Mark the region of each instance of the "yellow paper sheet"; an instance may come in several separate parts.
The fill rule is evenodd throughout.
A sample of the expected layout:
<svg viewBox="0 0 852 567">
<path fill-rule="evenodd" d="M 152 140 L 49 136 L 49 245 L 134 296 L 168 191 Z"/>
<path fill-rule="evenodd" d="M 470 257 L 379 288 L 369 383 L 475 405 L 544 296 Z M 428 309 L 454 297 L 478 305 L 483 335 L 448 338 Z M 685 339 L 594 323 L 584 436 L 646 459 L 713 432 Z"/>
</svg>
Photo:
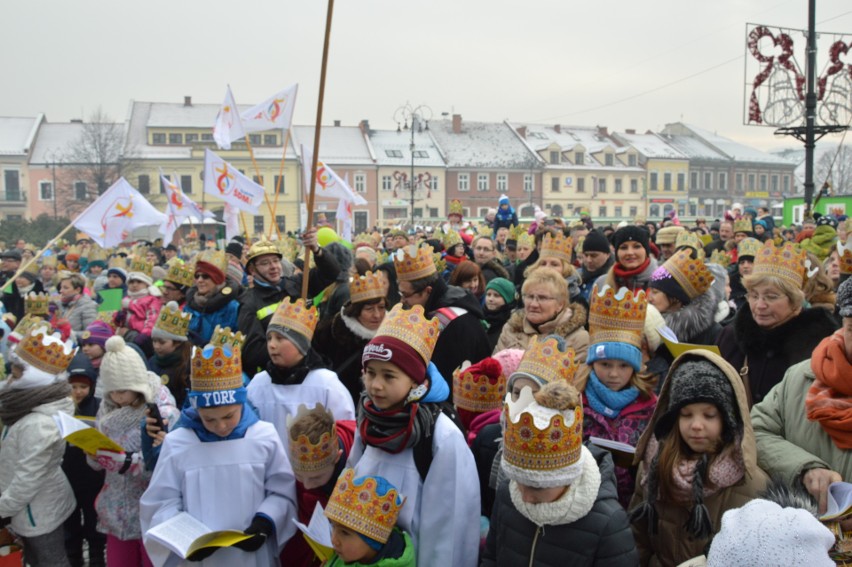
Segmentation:
<svg viewBox="0 0 852 567">
<path fill-rule="evenodd" d="M 85 452 L 91 455 L 95 455 L 98 450 L 108 450 L 118 452 L 124 452 L 123 448 L 98 430 L 93 428 L 88 428 L 77 431 L 67 436 L 66 439 L 69 443 L 81 449 Z"/>
<path fill-rule="evenodd" d="M 713 345 L 703 345 L 684 343 L 673 342 L 666 337 L 661 335 L 666 346 L 675 358 L 686 352 L 693 350 L 704 350 L 712 352 L 720 356 L 720 352 L 717 346 Z"/>
<path fill-rule="evenodd" d="M 304 533 L 302 535 L 306 540 L 311 548 L 319 559 L 324 562 L 329 560 L 334 553 L 333 549 L 325 546 L 316 542 Z"/>
<path fill-rule="evenodd" d="M 187 557 L 189 557 L 194 553 L 199 550 L 207 548 L 213 548 L 230 547 L 240 542 L 251 538 L 252 536 L 239 531 L 231 530 L 224 530 L 209 533 L 197 538 L 187 550 Z"/>
</svg>

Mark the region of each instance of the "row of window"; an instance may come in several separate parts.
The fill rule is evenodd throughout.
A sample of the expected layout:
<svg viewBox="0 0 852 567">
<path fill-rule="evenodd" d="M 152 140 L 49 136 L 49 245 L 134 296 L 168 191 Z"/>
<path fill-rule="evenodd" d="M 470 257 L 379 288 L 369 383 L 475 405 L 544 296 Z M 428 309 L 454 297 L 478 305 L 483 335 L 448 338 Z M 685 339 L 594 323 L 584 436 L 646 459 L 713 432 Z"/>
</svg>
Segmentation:
<svg viewBox="0 0 852 567">
<path fill-rule="evenodd" d="M 788 193 L 790 189 L 791 179 L 788 175 L 780 176 L 776 174 L 750 174 L 736 173 L 734 188 L 737 193 L 761 191 L 776 193 L 781 192 Z M 696 190 L 711 190 L 716 189 L 722 191 L 728 191 L 728 173 L 723 171 L 719 172 L 707 171 L 701 172 L 693 170 L 690 174 L 691 187 Z M 714 174 L 716 183 L 714 186 Z"/>
<path fill-rule="evenodd" d="M 168 133 L 156 132 L 151 134 L 151 145 L 187 145 L 200 142 L 207 143 L 214 143 L 213 133 Z M 250 134 L 248 137 L 249 143 L 253 146 L 276 146 L 280 145 L 279 138 L 277 134 Z"/>
<path fill-rule="evenodd" d="M 404 156 L 402 150 L 392 149 L 386 149 L 385 152 L 386 156 L 392 158 L 403 158 Z M 428 158 L 430 154 L 426 151 L 422 150 L 416 150 L 412 152 L 412 158 Z"/>
<path fill-rule="evenodd" d="M 480 173 L 476 175 L 477 191 L 485 192 L 490 190 L 490 174 L 486 173 Z M 508 174 L 496 174 L 496 189 L 498 192 L 505 193 L 509 191 L 509 187 Z M 466 173 L 459 173 L 458 178 L 457 187 L 458 191 L 470 191 L 470 174 Z M 524 191 L 529 193 L 534 191 L 534 178 L 532 174 L 525 174 L 523 181 Z"/>
<path fill-rule="evenodd" d="M 563 209 L 563 205 L 555 204 L 551 205 L 547 203 L 546 207 L 552 216 L 556 216 L 560 217 L 573 215 L 575 212 L 575 208 L 573 204 L 566 204 Z M 597 218 L 608 218 L 610 210 L 606 205 L 598 206 Z M 614 206 L 612 212 L 614 218 L 624 218 L 624 207 L 620 206 Z M 631 206 L 627 208 L 629 218 L 637 217 L 638 212 L 638 206 Z M 580 213 L 580 208 L 576 208 L 576 212 Z"/>
<path fill-rule="evenodd" d="M 550 151 L 549 160 L 550 164 L 570 163 L 576 166 L 581 166 L 586 164 L 586 154 L 583 152 L 574 152 L 573 161 L 570 161 L 566 155 L 559 151 Z M 614 154 L 606 153 L 604 156 L 604 166 L 610 167 L 614 166 Z M 628 154 L 627 157 L 628 158 L 627 163 L 629 167 L 636 167 L 638 163 L 636 154 Z"/>
<path fill-rule="evenodd" d="M 574 185 L 574 180 L 571 176 L 564 179 L 564 185 L 566 189 L 571 190 L 577 193 L 586 193 L 586 179 L 582 177 L 576 178 L 576 188 Z M 597 193 L 607 193 L 608 189 L 607 178 L 595 179 L 593 190 Z M 551 192 L 560 193 L 562 189 L 563 180 L 558 177 L 551 177 Z M 616 194 L 624 193 L 623 183 L 623 179 L 615 179 L 613 189 Z M 635 194 L 639 192 L 638 179 L 630 179 L 629 193 Z"/>
</svg>

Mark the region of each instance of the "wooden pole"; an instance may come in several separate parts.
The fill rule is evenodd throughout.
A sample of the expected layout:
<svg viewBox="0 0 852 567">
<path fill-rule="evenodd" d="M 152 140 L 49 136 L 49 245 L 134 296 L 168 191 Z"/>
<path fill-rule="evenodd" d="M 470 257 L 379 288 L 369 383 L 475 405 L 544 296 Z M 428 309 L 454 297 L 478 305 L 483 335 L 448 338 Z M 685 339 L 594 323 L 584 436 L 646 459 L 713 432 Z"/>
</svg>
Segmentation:
<svg viewBox="0 0 852 567">
<path fill-rule="evenodd" d="M 291 135 L 291 128 L 288 128 L 284 144 L 284 148 L 280 164 L 278 180 L 276 184 L 272 209 L 273 225 L 279 240 L 281 239 L 280 230 L 275 219 L 277 211 L 278 197 L 280 192 L 280 188 L 283 180 L 283 171 L 285 166 L 286 152 L 287 148 L 288 148 Z M 269 236 L 271 237 L 272 232 L 270 229 Z"/>
<path fill-rule="evenodd" d="M 256 161 L 253 149 L 250 143 L 248 133 L 245 137 L 245 142 L 249 151 L 251 160 L 256 173 L 256 175 L 259 181 L 262 180 L 262 176 L 260 172 L 259 167 Z M 272 216 L 272 224 L 275 225 L 274 213 L 267 194 L 264 189 L 264 198 L 267 208 Z M 279 238 L 280 240 L 280 233 Z"/>
<path fill-rule="evenodd" d="M 22 262 L 21 266 L 11 279 L 7 280 L 7 285 L 13 283 L 21 274 L 25 272 L 27 268 L 36 263 L 37 261 L 44 253 L 48 249 L 60 238 L 70 230 L 74 226 L 72 222 L 67 226 L 51 240 L 32 258 L 28 261 Z"/>
<path fill-rule="evenodd" d="M 328 0 L 328 7 L 322 59 L 320 82 L 316 118 L 310 183 L 307 207 L 307 225 L 305 230 L 311 230 L 313 223 L 313 214 L 317 168 L 321 131 L 322 116 L 328 56 L 334 0 Z M 311 250 L 306 247 L 305 252 L 304 268 L 302 276 L 302 285 L 301 296 L 303 300 L 307 301 Z"/>
</svg>

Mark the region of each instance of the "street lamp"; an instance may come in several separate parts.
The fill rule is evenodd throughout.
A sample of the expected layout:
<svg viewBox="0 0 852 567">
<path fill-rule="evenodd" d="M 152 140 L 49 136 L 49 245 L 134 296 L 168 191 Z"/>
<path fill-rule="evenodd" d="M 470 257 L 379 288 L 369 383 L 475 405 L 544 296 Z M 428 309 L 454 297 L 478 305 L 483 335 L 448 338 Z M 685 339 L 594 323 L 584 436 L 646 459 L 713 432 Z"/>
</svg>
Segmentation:
<svg viewBox="0 0 852 567">
<path fill-rule="evenodd" d="M 46 156 L 49 161 L 52 171 L 52 195 L 54 220 L 58 217 L 57 204 L 57 194 L 56 175 L 57 155 L 57 151 L 52 151 Z M 62 160 L 61 154 L 58 158 L 59 163 L 61 166 Z"/>
<path fill-rule="evenodd" d="M 424 104 L 413 106 L 408 102 L 395 110 L 393 118 L 397 125 L 397 132 L 401 133 L 403 129 L 410 130 L 411 134 L 410 146 L 411 162 L 411 167 L 409 183 L 411 214 L 411 227 L 413 230 L 415 223 L 415 213 L 414 209 L 416 184 L 414 171 L 415 131 L 422 133 L 424 130 L 429 131 L 429 122 L 433 116 L 433 112 L 431 108 Z M 422 183 L 422 178 L 416 181 Z M 403 124 L 402 128 L 399 123 Z"/>
</svg>

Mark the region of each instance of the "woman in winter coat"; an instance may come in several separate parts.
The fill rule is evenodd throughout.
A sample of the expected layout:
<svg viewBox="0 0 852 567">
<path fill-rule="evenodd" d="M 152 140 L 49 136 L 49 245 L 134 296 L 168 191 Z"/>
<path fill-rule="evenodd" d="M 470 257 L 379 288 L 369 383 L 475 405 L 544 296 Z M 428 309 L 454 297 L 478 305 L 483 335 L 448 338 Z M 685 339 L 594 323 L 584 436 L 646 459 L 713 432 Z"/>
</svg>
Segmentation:
<svg viewBox="0 0 852 567">
<path fill-rule="evenodd" d="M 57 374 L 57 365 L 67 367 L 71 360 L 72 347 L 49 334 L 47 327 L 40 327 L 32 332 L 17 348 L 11 356 L 11 375 L 0 387 L 0 420 L 4 424 L 0 449 L 0 518 L 11 519 L 11 529 L 22 538 L 26 562 L 33 567 L 68 567 L 64 542 L 63 523 L 74 511 L 75 501 L 71 486 L 61 468 L 66 442 L 61 436 L 53 417 L 60 413 L 73 415 L 74 407 L 65 367 Z M 42 360 L 38 353 L 47 344 L 63 354 L 51 360 Z"/>
<path fill-rule="evenodd" d="M 69 321 L 72 333 L 72 338 L 76 338 L 77 334 L 84 332 L 89 324 L 97 318 L 97 306 L 93 299 L 83 293 L 86 283 L 84 277 L 78 274 L 65 274 L 59 281 L 58 288 L 60 297 L 58 316 Z"/>
<path fill-rule="evenodd" d="M 652 419 L 637 445 L 634 462 L 640 466 L 630 511 L 632 526 L 642 566 L 675 566 L 702 553 L 720 528 L 722 516 L 726 510 L 741 507 L 765 488 L 766 476 L 757 466 L 757 453 L 743 385 L 736 371 L 720 357 L 708 351 L 692 350 L 678 357 L 671 366 Z"/>
<path fill-rule="evenodd" d="M 225 271 L 219 266 L 207 261 L 200 259 L 196 263 L 194 276 L 195 284 L 188 292 L 184 311 L 191 314 L 190 332 L 194 345 L 203 347 L 209 342 L 217 325 L 234 329 L 238 329 L 238 316 L 239 304 L 237 300 L 235 290 L 227 284 Z"/>
<path fill-rule="evenodd" d="M 632 291 L 647 288 L 653 274 L 657 267 L 657 262 L 650 256 L 650 243 L 648 231 L 641 227 L 628 225 L 619 229 L 612 235 L 613 245 L 615 252 L 615 262 L 606 274 L 598 279 L 595 284 L 600 290 L 605 283 L 613 289 L 619 289 L 625 287 Z"/>
</svg>

